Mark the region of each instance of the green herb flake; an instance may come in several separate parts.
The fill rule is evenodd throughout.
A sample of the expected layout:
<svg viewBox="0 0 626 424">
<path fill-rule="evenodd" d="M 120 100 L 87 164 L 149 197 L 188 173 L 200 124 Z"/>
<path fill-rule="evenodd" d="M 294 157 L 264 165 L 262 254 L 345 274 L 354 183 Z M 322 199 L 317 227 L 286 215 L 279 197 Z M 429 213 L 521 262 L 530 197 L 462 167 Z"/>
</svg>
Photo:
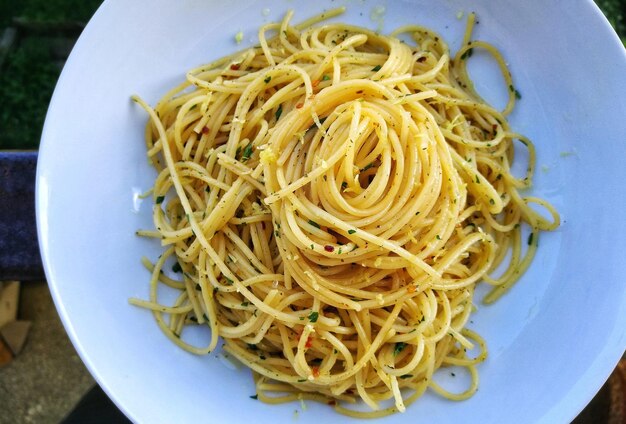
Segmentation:
<svg viewBox="0 0 626 424">
<path fill-rule="evenodd" d="M 408 345 L 404 342 L 396 342 L 395 345 L 393 353 L 394 356 L 397 356 L 400 352 L 401 354 L 402 350 Z"/>
<path fill-rule="evenodd" d="M 264 80 L 265 83 L 269 83 L 270 82 L 272 78 L 271 76 L 267 76 Z"/>
<path fill-rule="evenodd" d="M 308 317 L 309 321 L 313 323 L 317 321 L 319 316 L 319 313 L 314 311 L 315 312 L 311 312 Z"/>
<path fill-rule="evenodd" d="M 319 229 L 320 227 L 320 225 L 314 221 L 310 220 L 308 220 L 308 223 L 313 226 Z"/>
<path fill-rule="evenodd" d="M 249 396 L 250 398 L 256 400 L 258 399 L 258 395 L 257 394 Z"/>
<path fill-rule="evenodd" d="M 521 95 L 519 91 L 511 84 L 510 83 L 509 87 L 508 87 L 510 92 L 514 94 L 515 98 L 519 100 L 520 98 L 521 100 Z"/>
<path fill-rule="evenodd" d="M 533 241 L 533 239 L 534 233 L 530 233 L 528 237 L 527 243 L 528 245 L 532 245 Z"/>
<path fill-rule="evenodd" d="M 232 280 L 227 277 L 225 277 L 225 279 L 228 285 L 232 285 L 234 284 L 233 280 Z"/>
<path fill-rule="evenodd" d="M 472 56 L 473 52 L 473 48 L 470 48 L 464 52 L 459 59 L 464 60 Z"/>
<path fill-rule="evenodd" d="M 245 301 L 241 303 L 242 308 L 243 307 L 246 307 L 250 305 L 250 302 L 249 301 Z"/>
<path fill-rule="evenodd" d="M 250 143 L 244 148 L 242 158 L 242 162 L 244 162 L 250 159 L 253 153 L 253 148 L 252 143 Z"/>
<path fill-rule="evenodd" d="M 362 172 L 366 171 L 374 166 L 374 164 L 372 163 L 370 163 L 365 166 L 365 167 L 361 169 L 361 173 Z"/>
<path fill-rule="evenodd" d="M 160 204 L 164 202 L 165 196 L 159 196 L 157 197 L 156 198 L 156 204 Z"/>
<path fill-rule="evenodd" d="M 356 232 L 357 231 L 353 229 L 349 229 L 351 230 L 348 230 L 348 234 L 355 234 Z"/>
<path fill-rule="evenodd" d="M 282 107 L 282 103 L 278 108 L 275 113 L 275 117 L 277 121 L 279 119 L 281 115 L 283 110 Z"/>
<path fill-rule="evenodd" d="M 408 379 L 413 377 L 413 375 L 411 374 L 403 374 L 405 375 L 401 375 L 400 378 L 403 379 Z"/>
<path fill-rule="evenodd" d="M 178 273 L 182 271 L 182 268 L 178 262 L 176 262 L 171 268 L 173 272 Z"/>
<path fill-rule="evenodd" d="M 372 67 L 372 71 L 375 72 L 379 71 L 381 69 L 381 65 L 376 65 L 373 69 Z"/>
<path fill-rule="evenodd" d="M 330 77 L 329 76 L 325 74 L 325 75 L 322 76 L 322 81 L 326 81 L 330 80 Z"/>
</svg>

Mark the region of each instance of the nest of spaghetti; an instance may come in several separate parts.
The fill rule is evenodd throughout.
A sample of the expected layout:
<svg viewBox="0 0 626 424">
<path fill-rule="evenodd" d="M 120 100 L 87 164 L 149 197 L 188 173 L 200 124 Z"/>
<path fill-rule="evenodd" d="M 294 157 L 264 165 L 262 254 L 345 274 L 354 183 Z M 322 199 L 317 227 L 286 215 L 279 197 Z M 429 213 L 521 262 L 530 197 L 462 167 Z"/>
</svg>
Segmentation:
<svg viewBox="0 0 626 424">
<path fill-rule="evenodd" d="M 132 300 L 136 304 L 152 309 L 161 329 L 170 339 L 194 353 L 208 354 L 223 340 L 223 349 L 253 370 L 259 399 L 271 403 L 310 398 L 333 405 L 338 411 L 355 416 L 381 415 L 403 410 L 429 388 L 451 399 L 466 399 L 476 391 L 478 379 L 475 366 L 487 357 L 482 338 L 466 327 L 473 308 L 474 289 L 481 280 L 494 286 L 485 300 L 493 301 L 510 287 L 532 260 L 540 231 L 558 226 L 558 215 L 543 200 L 521 196 L 518 191 L 531 185 L 535 151 L 527 138 L 511 132 L 505 117 L 516 98 L 513 91 L 503 113 L 483 103 L 468 80 L 464 62 L 472 49 L 485 48 L 504 66 L 499 53 L 485 43 L 468 40 L 453 58 L 440 36 L 422 27 L 405 27 L 390 36 L 343 24 L 289 25 L 290 14 L 281 22 L 260 28 L 259 45 L 189 72 L 185 82 L 168 93 L 153 109 L 136 97 L 151 117 L 145 133 L 149 158 L 159 172 L 153 189 L 155 230 L 139 233 L 160 238 L 166 250 L 156 263 L 144 262 L 153 271 L 150 301 Z M 447 391 L 433 380 L 434 371 L 445 365 L 466 367 L 471 383 L 458 393 Z M 209 325 L 212 338 L 206 347 L 193 346 L 179 338 L 185 326 Z M 528 173 L 517 179 L 510 171 L 516 139 L 529 149 Z M 159 283 L 181 290 L 174 305 L 163 306 L 156 295 Z M 529 207 L 530 202 L 544 205 L 555 217 L 551 223 Z M 172 256 L 181 279 L 167 277 L 162 271 Z M 530 227 L 529 248 L 522 249 L 521 223 Z M 499 278 L 487 275 L 507 257 Z M 361 399 L 371 412 L 349 406 Z M 278 35 L 268 40 L 265 33 L 273 31 Z"/>
</svg>

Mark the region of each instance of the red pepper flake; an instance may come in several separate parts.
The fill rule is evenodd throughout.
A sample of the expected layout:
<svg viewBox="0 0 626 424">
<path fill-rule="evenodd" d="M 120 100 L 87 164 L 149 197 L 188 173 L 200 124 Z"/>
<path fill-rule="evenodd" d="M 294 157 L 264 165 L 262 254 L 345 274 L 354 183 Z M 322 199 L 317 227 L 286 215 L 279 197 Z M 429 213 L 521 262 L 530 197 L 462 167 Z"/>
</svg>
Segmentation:
<svg viewBox="0 0 626 424">
<path fill-rule="evenodd" d="M 497 131 L 497 126 L 498 125 L 494 124 L 492 126 L 492 131 L 495 132 Z"/>
<path fill-rule="evenodd" d="M 296 103 L 296 108 L 299 109 L 303 107 L 303 103 L 298 103 L 297 105 Z"/>
<path fill-rule="evenodd" d="M 327 404 L 334 407 L 334 406 L 338 405 L 337 404 L 336 400 L 332 399 L 328 401 Z"/>
<path fill-rule="evenodd" d="M 319 85 L 320 81 L 321 80 L 317 79 L 313 81 L 312 82 L 312 87 L 315 88 Z"/>
<path fill-rule="evenodd" d="M 240 64 L 231 64 L 230 67 L 231 70 L 239 70 L 240 68 Z"/>
<path fill-rule="evenodd" d="M 311 368 L 313 377 L 315 378 L 319 377 L 320 373 L 319 367 L 315 366 Z"/>
<path fill-rule="evenodd" d="M 334 251 L 334 247 L 330 245 L 325 245 L 324 247 L 325 251 L 329 252 L 333 252 Z"/>
<path fill-rule="evenodd" d="M 204 126 L 201 131 L 204 134 L 208 134 L 210 131 L 210 129 L 206 126 Z"/>
<path fill-rule="evenodd" d="M 314 339 L 312 335 L 308 335 L 305 344 L 305 348 L 311 348 Z M 301 338 L 303 334 L 303 329 L 300 330 L 296 332 L 296 337 L 298 340 L 298 342 Z"/>
<path fill-rule="evenodd" d="M 416 290 L 416 286 L 412 284 L 407 287 L 407 293 L 414 293 Z"/>
</svg>

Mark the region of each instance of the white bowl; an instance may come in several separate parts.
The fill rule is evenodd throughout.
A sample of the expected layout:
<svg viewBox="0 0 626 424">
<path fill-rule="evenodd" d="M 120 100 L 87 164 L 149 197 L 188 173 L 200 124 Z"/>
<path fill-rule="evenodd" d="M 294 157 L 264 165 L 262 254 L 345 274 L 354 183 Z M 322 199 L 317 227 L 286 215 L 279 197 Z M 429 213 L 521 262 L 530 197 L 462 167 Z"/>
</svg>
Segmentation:
<svg viewBox="0 0 626 424">
<path fill-rule="evenodd" d="M 254 42 L 256 31 L 261 23 L 280 18 L 288 8 L 296 9 L 295 22 L 329 7 L 346 4 L 349 10 L 338 20 L 376 28 L 370 14 L 375 7 L 384 6 L 384 32 L 407 23 L 420 23 L 439 31 L 456 51 L 466 22 L 456 14 L 476 11 L 479 21 L 473 37 L 494 43 L 504 53 L 522 98 L 511 118 L 512 127 L 533 139 L 539 151 L 535 193 L 550 200 L 562 214 L 563 224 L 556 232 L 543 235 L 535 263 L 518 284 L 495 305 L 478 309 L 471 326 L 486 338 L 491 355 L 479 368 L 481 386 L 473 398 L 460 402 L 447 401 L 428 393 L 404 413 L 379 420 L 386 423 L 519 422 L 559 423 L 573 419 L 605 381 L 626 347 L 626 198 L 623 187 L 626 177 L 626 54 L 616 35 L 592 1 L 559 2 L 531 1 L 474 1 L 470 8 L 464 0 L 344 1 L 317 0 L 315 4 L 289 1 L 121 0 L 105 2 L 85 29 L 63 71 L 49 109 L 41 145 L 37 179 L 37 213 L 40 242 L 46 273 L 59 313 L 78 352 L 100 385 L 133 421 L 145 423 L 203 422 L 270 423 L 290 421 L 298 409 L 298 423 L 351 422 L 326 406 L 309 403 L 305 412 L 299 404 L 270 406 L 248 398 L 255 392 L 249 371 L 228 366 L 214 354 L 201 358 L 178 349 L 161 334 L 149 312 L 129 305 L 128 297 L 148 297 L 148 275 L 139 262 L 142 255 L 155 259 L 161 251 L 155 243 L 134 236 L 135 229 L 151 227 L 150 201 L 142 202 L 137 195 L 150 187 L 154 172 L 146 161 L 143 140 L 146 115 L 128 99 L 136 92 L 151 103 L 183 77 L 186 70 Z M 470 65 L 482 93 L 498 105 L 505 89 L 490 71 L 491 65 L 479 58 Z M 242 46 L 235 45 L 234 36 L 240 29 L 244 35 Z"/>
</svg>

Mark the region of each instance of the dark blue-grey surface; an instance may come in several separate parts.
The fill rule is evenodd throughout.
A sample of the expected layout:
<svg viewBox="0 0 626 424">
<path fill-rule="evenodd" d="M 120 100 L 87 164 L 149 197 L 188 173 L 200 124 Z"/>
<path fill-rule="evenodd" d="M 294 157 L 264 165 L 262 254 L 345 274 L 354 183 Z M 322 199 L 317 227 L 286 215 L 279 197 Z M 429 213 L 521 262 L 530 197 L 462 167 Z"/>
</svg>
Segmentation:
<svg viewBox="0 0 626 424">
<path fill-rule="evenodd" d="M 36 228 L 34 195 L 37 151 L 7 151 L 0 153 L 0 280 L 38 280 L 44 278 L 42 264 L 38 245 Z"/>
</svg>

